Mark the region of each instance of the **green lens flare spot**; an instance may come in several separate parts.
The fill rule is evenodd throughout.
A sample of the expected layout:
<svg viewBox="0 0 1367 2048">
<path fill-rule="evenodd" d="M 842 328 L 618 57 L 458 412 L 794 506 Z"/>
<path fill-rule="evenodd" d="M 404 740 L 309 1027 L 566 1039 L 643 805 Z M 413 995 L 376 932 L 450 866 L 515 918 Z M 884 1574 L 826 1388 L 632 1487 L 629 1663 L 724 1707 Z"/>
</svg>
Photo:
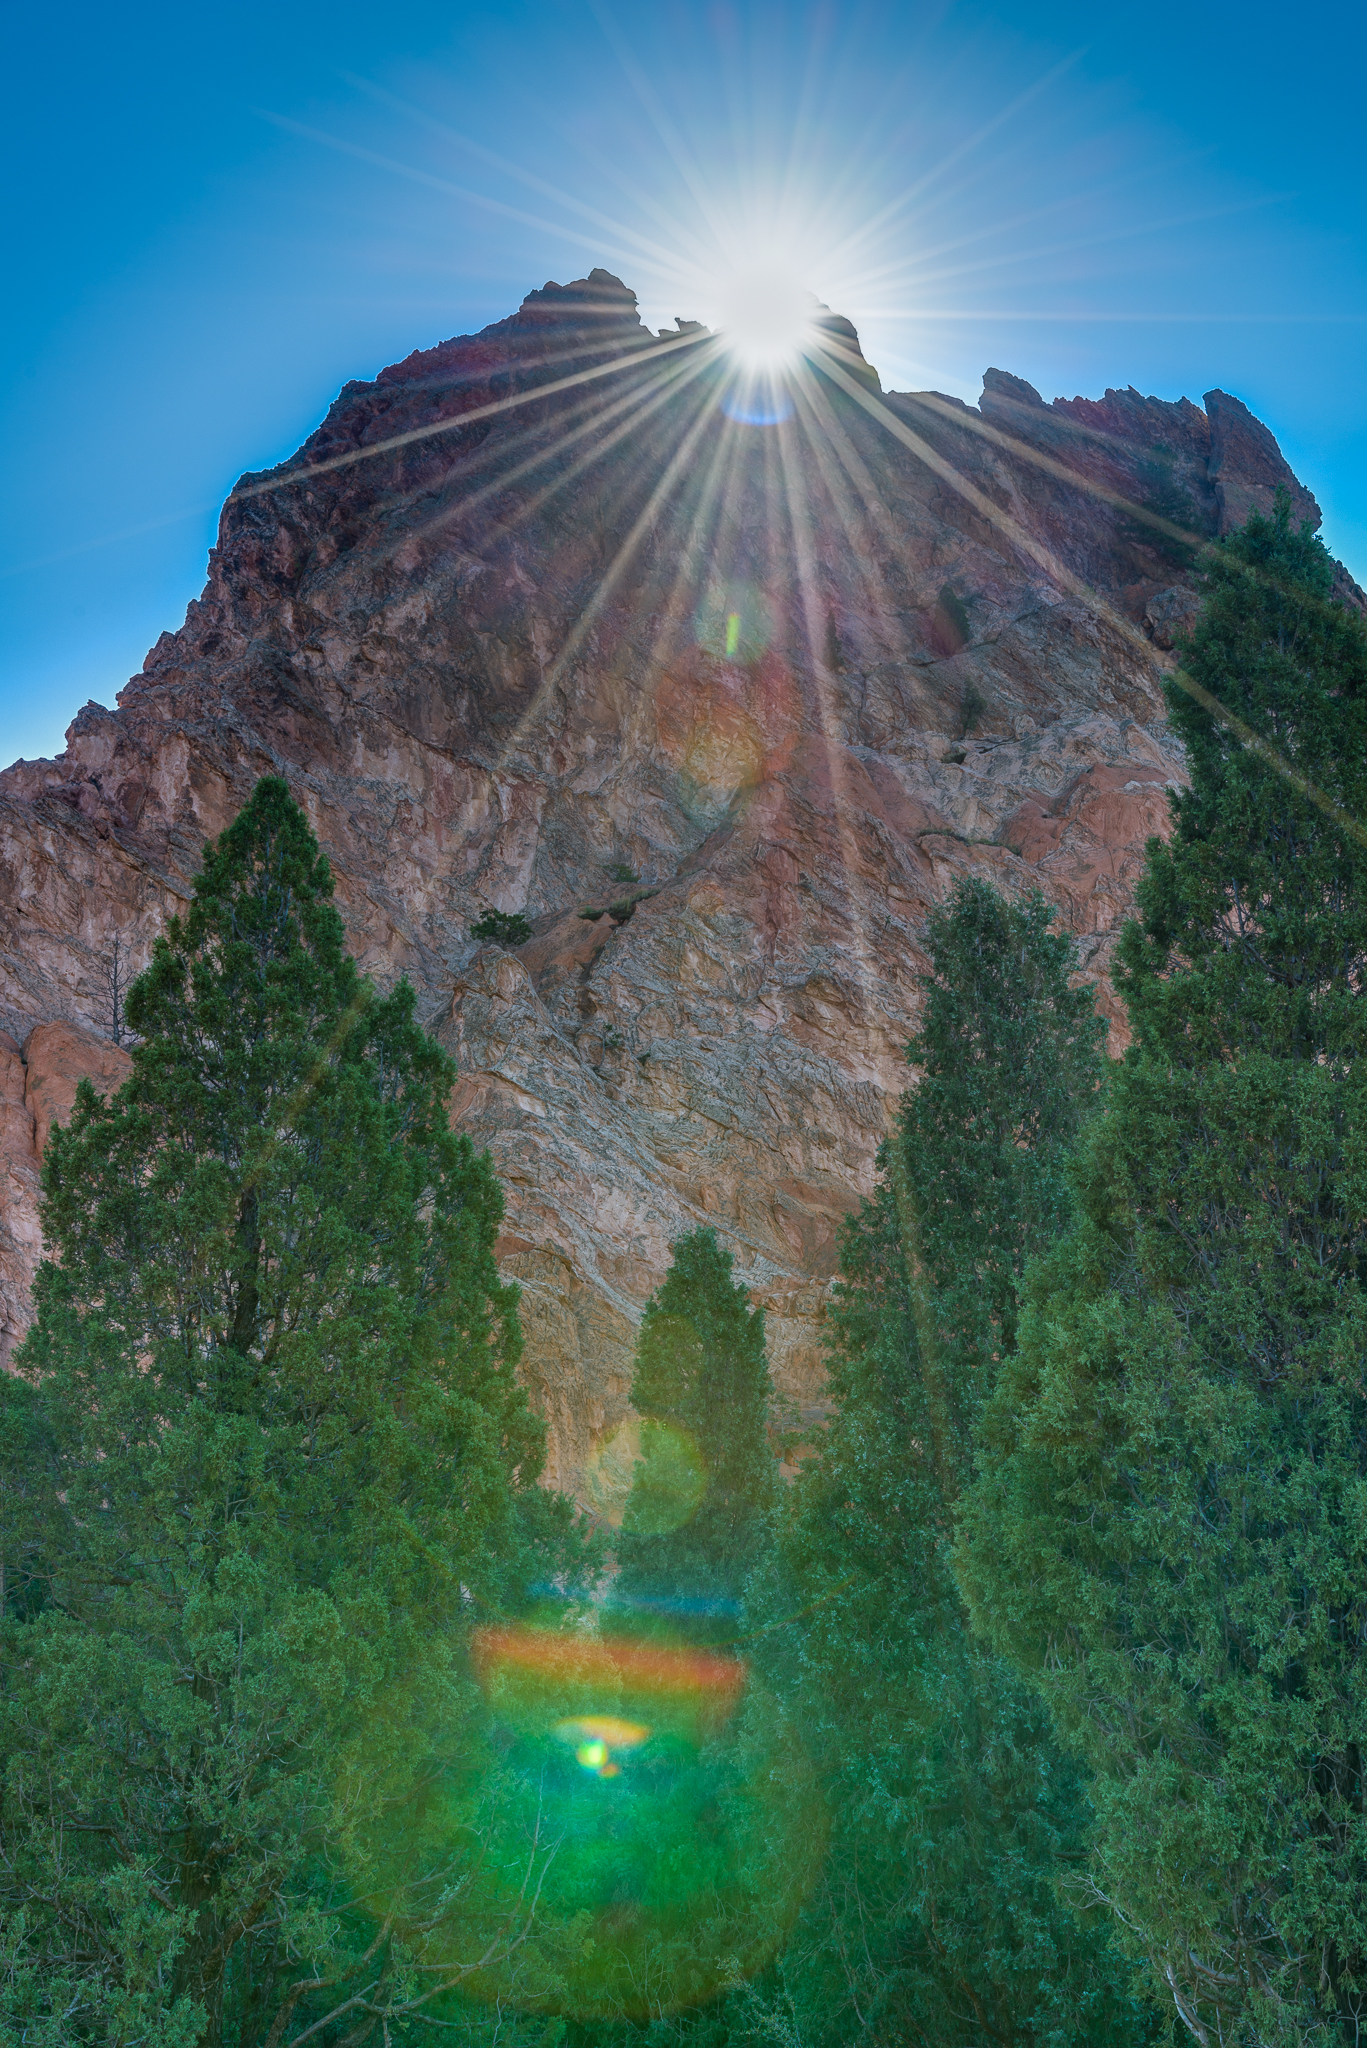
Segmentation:
<svg viewBox="0 0 1367 2048">
<path fill-rule="evenodd" d="M 774 624 L 771 608 L 763 593 L 749 582 L 725 583 L 715 578 L 709 581 L 695 614 L 694 629 L 697 644 L 718 659 L 747 665 L 759 659 L 773 640 Z"/>
</svg>

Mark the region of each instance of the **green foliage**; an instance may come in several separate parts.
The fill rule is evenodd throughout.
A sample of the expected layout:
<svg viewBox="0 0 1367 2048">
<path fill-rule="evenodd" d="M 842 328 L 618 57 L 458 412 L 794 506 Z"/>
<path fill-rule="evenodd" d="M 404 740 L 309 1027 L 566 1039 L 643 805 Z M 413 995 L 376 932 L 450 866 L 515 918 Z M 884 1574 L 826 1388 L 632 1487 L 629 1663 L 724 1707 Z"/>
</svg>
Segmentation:
<svg viewBox="0 0 1367 2048">
<path fill-rule="evenodd" d="M 1169 846 L 1151 841 L 1138 923 L 1126 931 L 1118 975 L 1136 1035 L 1079 1165 L 1080 1213 L 1071 1233 L 1032 1273 L 1019 1344 L 986 1420 L 983 1472 L 967 1503 L 958 1569 L 976 1621 L 1042 1692 L 1072 1748 L 1092 1770 L 1099 1829 L 1093 1877 L 1196 2040 L 1246 2044 L 1356 2038 L 1367 1999 L 1367 1841 L 1360 1746 L 1367 1708 L 1367 1408 L 1361 1367 L 1367 1336 L 1362 993 L 1367 950 L 1367 632 L 1330 599 L 1331 564 L 1320 542 L 1291 528 L 1286 500 L 1211 552 L 1204 613 L 1183 655 L 1193 689 L 1169 691 L 1192 771 Z"/>
<path fill-rule="evenodd" d="M 1073 954 L 1040 899 L 1010 905 L 983 883 L 968 882 L 930 922 L 922 1024 L 907 1052 L 920 1077 L 881 1156 L 881 1186 L 846 1231 L 829 1351 L 835 1418 L 794 1488 L 766 1597 L 751 1604 L 771 1619 L 757 1645 L 792 1729 L 820 1765 L 832 1820 L 825 1873 L 789 1944 L 772 2018 L 805 2044 L 1097 2043 L 1141 2042 L 1148 2034 L 1100 1914 L 1076 1916 L 1060 1898 L 1058 1881 L 1079 1873 L 1087 1810 L 1077 1770 L 1057 1751 L 1039 1700 L 992 1653 L 969 1637 L 946 1553 L 973 1420 L 1015 1335 L 1015 1285 L 1026 1260 L 1062 1228 L 1070 1206 L 1062 1160 L 1098 1088 L 1098 1026 L 1087 991 L 1070 988 Z"/>
<path fill-rule="evenodd" d="M 1142 921 L 1126 928 L 1119 983 L 1141 1043 L 1160 1046 L 1183 1067 L 1201 1066 L 1259 1050 L 1294 1060 L 1353 1054 L 1362 1034 L 1356 976 L 1367 924 L 1362 894 L 1364 797 L 1367 793 L 1367 639 L 1361 618 L 1331 600 L 1332 564 L 1321 541 L 1291 528 L 1285 497 L 1273 519 L 1258 518 L 1209 553 L 1203 614 L 1181 657 L 1195 690 L 1168 685 L 1172 721 L 1188 752 L 1192 788 L 1173 797 L 1174 836 L 1169 846 L 1152 840 L 1138 897 Z M 1256 744 L 1212 712 L 1211 699 L 1224 706 Z M 1302 787 L 1306 777 L 1319 793 L 1319 802 Z"/>
<path fill-rule="evenodd" d="M 746 1288 L 732 1280 L 732 1256 L 720 1248 L 712 1229 L 699 1229 L 673 1243 L 671 1269 L 645 1309 L 638 1343 L 631 1399 L 644 1419 L 642 1451 L 617 1546 L 619 1567 L 613 1610 L 658 1618 L 683 1640 L 722 1642 L 734 1633 L 745 1581 L 762 1553 L 777 1475 L 769 1439 L 770 1386 L 762 1308 L 751 1308 Z"/>
<path fill-rule="evenodd" d="M 417 1027 L 408 986 L 380 998 L 347 955 L 327 865 L 283 782 L 267 778 L 206 858 L 187 917 L 173 921 L 126 1005 L 137 1040 L 130 1080 L 107 1102 L 83 1084 L 69 1128 L 53 1130 L 44 1166 L 46 1262 L 17 1380 L 0 1380 L 0 1509 L 7 1611 L 0 1640 L 0 2039 L 172 2047 L 288 2041 L 357 1995 L 369 2002 L 315 2039 L 359 2041 L 467 1974 L 471 1958 L 516 1948 L 530 1894 L 478 1874 L 497 1779 L 463 1652 L 473 1620 L 524 1606 L 528 1582 L 576 1568 L 569 1508 L 536 1487 L 543 1435 L 516 1383 L 517 1303 L 492 1262 L 502 1199 L 489 1166 L 447 1122 L 452 1063 Z"/>
<path fill-rule="evenodd" d="M 523 913 L 508 913 L 492 908 L 470 927 L 471 936 L 477 939 L 491 941 L 507 947 L 518 947 L 532 938 L 532 925 Z"/>
<path fill-rule="evenodd" d="M 1039 895 L 1010 904 L 985 882 L 968 879 L 927 923 L 930 972 L 919 981 L 925 1001 L 919 1032 L 906 1049 L 919 1084 L 902 1099 L 897 1138 L 882 1156 L 886 1183 L 866 1226 L 895 1237 L 921 1284 L 905 1296 L 914 1321 L 929 1444 L 946 1502 L 953 1501 L 967 1472 L 973 1428 L 1000 1358 L 1015 1345 L 1018 1282 L 1028 1257 L 1054 1238 L 1070 1214 L 1068 1155 L 1100 1085 L 1102 1025 L 1087 987 L 1070 985 L 1075 953 L 1067 935 L 1052 930 L 1053 908 Z M 850 1241 L 858 1282 L 864 1280 L 858 1243 Z"/>
</svg>

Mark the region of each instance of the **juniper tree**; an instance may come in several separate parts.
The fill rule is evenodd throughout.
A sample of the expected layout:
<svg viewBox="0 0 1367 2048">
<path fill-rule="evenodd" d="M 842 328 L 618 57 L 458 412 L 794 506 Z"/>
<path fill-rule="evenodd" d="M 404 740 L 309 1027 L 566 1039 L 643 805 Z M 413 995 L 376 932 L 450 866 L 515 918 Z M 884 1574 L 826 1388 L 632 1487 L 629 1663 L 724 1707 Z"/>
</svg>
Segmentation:
<svg viewBox="0 0 1367 2048">
<path fill-rule="evenodd" d="M 1069 1235 L 1033 1274 L 1020 1340 L 986 1421 L 984 1471 L 968 1501 L 958 1569 L 977 1621 L 1038 1688 L 1093 1777 L 1099 1832 L 1092 1876 L 1195 2040 L 1241 2044 L 1357 2037 L 1367 2001 L 1367 1847 L 1361 1745 L 1367 1714 L 1367 1457 L 1363 1010 L 1367 934 L 1367 632 L 1331 595 L 1332 566 L 1321 542 L 1291 526 L 1286 500 L 1210 551 L 1203 609 L 1168 697 L 1187 749 L 1192 787 L 1174 799 L 1171 842 L 1153 842 L 1117 972 L 1135 1037 L 1080 1164 L 1080 1213 Z"/>
<path fill-rule="evenodd" d="M 902 1100 L 895 1137 L 883 1156 L 884 1187 L 849 1250 L 858 1279 L 873 1243 L 891 1233 L 894 1269 L 917 1330 L 917 1369 L 940 1489 L 950 1507 L 967 1475 L 974 1421 L 994 1381 L 996 1363 L 1014 1347 L 1018 1285 L 1028 1258 L 1058 1235 L 1070 1211 L 1067 1160 L 1100 1083 L 1102 1026 L 1090 988 L 1075 984 L 1075 948 L 1066 933 L 1053 929 L 1056 912 L 1040 894 L 1012 903 L 981 878 L 962 881 L 927 922 L 928 973 L 918 979 L 924 1008 L 906 1056 L 918 1079 Z"/>
<path fill-rule="evenodd" d="M 31 1517 L 22 1588 L 1 1636 L 0 2035 L 30 2043 L 276 2046 L 340 2013 L 326 2040 L 400 2039 L 447 1979 L 521 1930 L 517 1887 L 481 1907 L 476 1869 L 479 1717 L 461 1656 L 473 1620 L 519 1608 L 527 1585 L 574 1562 L 568 1507 L 537 1488 L 543 1435 L 513 1376 L 519 1348 L 515 1290 L 500 1284 L 491 1253 L 502 1205 L 491 1167 L 447 1121 L 452 1063 L 416 1025 L 411 988 L 378 995 L 347 955 L 327 864 L 283 781 L 268 777 L 206 856 L 188 913 L 170 925 L 126 1002 L 135 1044 L 130 1079 L 106 1102 L 83 1083 L 69 1127 L 53 1130 L 44 1166 L 45 1263 L 0 1438 Z"/>
<path fill-rule="evenodd" d="M 880 1155 L 879 1187 L 846 1229 L 830 1325 L 831 1427 L 794 1487 L 756 1643 L 796 1737 L 812 1751 L 826 1779 L 831 1833 L 822 1885 L 797 1925 L 783 1968 L 783 1996 L 805 2043 L 828 2043 L 1139 2042 L 1149 2028 L 1100 1915 L 1079 1919 L 1060 1898 L 1059 1884 L 1077 1870 L 1087 1813 L 1079 1771 L 1060 1754 L 1039 1701 L 994 1654 L 970 1639 L 947 1556 L 959 1486 L 968 1475 L 972 1424 L 1016 1335 L 1016 1288 L 1027 1260 L 1066 1227 L 1070 1200 L 1064 1162 L 1101 1081 L 1100 1026 L 1089 989 L 1074 986 L 1075 953 L 1042 898 L 1010 903 L 983 881 L 968 880 L 929 921 L 921 1023 L 906 1053 L 917 1076 Z"/>
<path fill-rule="evenodd" d="M 777 1468 L 769 1440 L 770 1385 L 763 1308 L 751 1306 L 746 1288 L 732 1279 L 733 1260 L 706 1227 L 675 1240 L 670 1271 L 645 1308 L 630 1399 L 643 1418 L 642 1452 L 617 1545 L 619 1569 L 613 1600 L 616 1614 L 634 1613 L 634 1626 L 650 1619 L 683 1638 L 721 1643 L 735 1632 L 745 1584 L 763 1549 Z"/>
</svg>

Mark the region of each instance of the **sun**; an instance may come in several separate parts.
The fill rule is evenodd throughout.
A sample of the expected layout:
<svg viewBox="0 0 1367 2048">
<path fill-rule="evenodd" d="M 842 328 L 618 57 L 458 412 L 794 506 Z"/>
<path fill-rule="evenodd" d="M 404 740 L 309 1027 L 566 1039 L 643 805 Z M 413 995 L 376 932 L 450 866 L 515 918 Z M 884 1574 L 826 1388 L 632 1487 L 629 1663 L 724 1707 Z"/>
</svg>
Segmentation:
<svg viewBox="0 0 1367 2048">
<path fill-rule="evenodd" d="M 717 322 L 720 340 L 741 369 L 753 375 L 773 377 L 797 366 L 811 342 L 818 302 L 797 273 L 785 267 L 759 264 L 734 273 L 722 282 L 717 294 Z"/>
</svg>

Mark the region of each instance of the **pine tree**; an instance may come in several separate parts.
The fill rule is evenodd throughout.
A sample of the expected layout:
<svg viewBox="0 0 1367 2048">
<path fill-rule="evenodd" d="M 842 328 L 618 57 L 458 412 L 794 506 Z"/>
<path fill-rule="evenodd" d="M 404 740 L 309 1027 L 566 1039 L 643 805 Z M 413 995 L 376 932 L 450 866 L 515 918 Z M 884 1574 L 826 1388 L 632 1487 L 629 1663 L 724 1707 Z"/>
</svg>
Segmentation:
<svg viewBox="0 0 1367 2048">
<path fill-rule="evenodd" d="M 1367 1463 L 1363 1009 L 1367 950 L 1367 631 L 1331 597 L 1332 566 L 1321 542 L 1292 528 L 1286 501 L 1211 551 L 1204 608 L 1169 698 L 1191 765 L 1192 787 L 1175 800 L 1171 843 L 1151 842 L 1137 922 L 1125 934 L 1118 975 L 1135 1038 L 1080 1164 L 1080 1214 L 1071 1234 L 1033 1275 L 1019 1343 L 986 1421 L 984 1471 L 967 1503 L 958 1570 L 977 1621 L 1039 1688 L 1093 1780 L 1099 1832 L 1092 1876 L 1193 2037 L 1203 2044 L 1356 2039 L 1367 2004 L 1367 1836 L 1361 1742 L 1367 1715 Z"/>
<path fill-rule="evenodd" d="M 631 1398 L 643 1418 L 642 1451 L 617 1546 L 619 1568 L 612 1609 L 635 1627 L 655 1625 L 686 1640 L 722 1643 L 735 1633 L 746 1580 L 763 1552 L 777 1469 L 769 1441 L 770 1388 L 763 1309 L 751 1306 L 746 1289 L 732 1279 L 732 1258 L 705 1227 L 674 1241 L 670 1271 L 643 1312 Z"/>
<path fill-rule="evenodd" d="M 516 1292 L 500 1284 L 491 1253 L 502 1204 L 490 1166 L 447 1122 L 452 1063 L 416 1025 L 411 988 L 379 996 L 347 955 L 327 864 L 283 781 L 267 778 L 206 857 L 187 916 L 171 924 L 126 1003 L 135 1044 L 130 1080 L 107 1102 L 83 1084 L 69 1128 L 53 1130 L 44 1167 L 46 1261 L 17 1380 L 0 1387 L 7 1498 L 22 1488 L 29 1520 L 21 1589 L 0 1635 L 0 2037 L 38 2043 L 275 2046 L 338 2008 L 352 2016 L 325 2038 L 361 2042 L 462 1975 L 467 1957 L 521 1928 L 518 1897 L 485 1904 L 469 1885 L 464 1922 L 443 1905 L 475 1862 L 480 1718 L 461 1655 L 473 1620 L 517 1608 L 529 1583 L 574 1563 L 569 1509 L 536 1487 L 543 1435 L 516 1383 Z"/>
<path fill-rule="evenodd" d="M 967 881 L 929 921 L 923 1015 L 907 1056 L 919 1077 L 880 1156 L 880 1187 L 846 1231 L 829 1354 L 835 1413 L 823 1444 L 794 1487 L 759 1647 L 796 1738 L 812 1750 L 827 1780 L 831 1835 L 822 1885 L 798 1925 L 784 1965 L 784 1993 L 805 2043 L 1132 2043 L 1148 2030 L 1099 1914 L 1080 1920 L 1060 1901 L 1059 1882 L 1077 1869 L 1087 1810 L 1078 1772 L 1059 1752 L 1038 1699 L 988 1650 L 971 1640 L 946 1557 L 973 1421 L 1015 1336 L 1017 1284 L 1026 1261 L 1066 1227 L 1070 1199 L 1063 1164 L 1100 1083 L 1099 1024 L 1088 989 L 1071 987 L 1075 955 L 1041 898 L 1010 904 L 983 882 Z"/>
</svg>

